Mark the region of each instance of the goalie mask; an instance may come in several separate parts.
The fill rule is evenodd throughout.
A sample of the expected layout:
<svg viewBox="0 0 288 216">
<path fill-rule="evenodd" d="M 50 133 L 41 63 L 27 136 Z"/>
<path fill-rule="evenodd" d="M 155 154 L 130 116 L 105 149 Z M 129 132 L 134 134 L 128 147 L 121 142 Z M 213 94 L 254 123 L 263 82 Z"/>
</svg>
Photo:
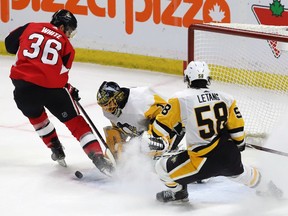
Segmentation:
<svg viewBox="0 0 288 216">
<path fill-rule="evenodd" d="M 205 62 L 197 61 L 191 61 L 188 65 L 184 72 L 184 82 L 188 82 L 187 83 L 188 88 L 206 88 L 209 84 L 210 86 L 210 79 L 209 75 L 210 71 L 207 64 Z"/>
<path fill-rule="evenodd" d="M 111 113 L 116 116 L 119 117 L 121 114 L 121 109 L 119 106 L 120 103 L 125 99 L 125 95 L 118 84 L 114 82 L 108 82 L 104 81 L 100 87 L 97 93 L 97 101 L 98 105 L 100 105 L 104 111 Z"/>
<path fill-rule="evenodd" d="M 62 24 L 64 27 L 64 32 L 68 38 L 72 38 L 75 35 L 77 26 L 77 20 L 73 14 L 69 11 L 64 9 L 60 9 L 62 10 L 59 10 L 53 14 L 52 19 L 50 23 L 57 27 L 61 26 Z"/>
</svg>

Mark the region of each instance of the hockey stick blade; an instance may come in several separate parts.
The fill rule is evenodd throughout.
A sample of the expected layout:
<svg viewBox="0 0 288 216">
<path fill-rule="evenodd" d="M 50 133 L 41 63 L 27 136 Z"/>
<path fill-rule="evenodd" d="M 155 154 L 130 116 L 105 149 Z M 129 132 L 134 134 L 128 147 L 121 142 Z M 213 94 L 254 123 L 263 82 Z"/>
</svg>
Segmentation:
<svg viewBox="0 0 288 216">
<path fill-rule="evenodd" d="M 279 151 L 277 150 L 272 149 L 256 145 L 252 144 L 247 144 L 247 147 L 255 149 L 262 151 L 263 151 L 279 155 L 283 156 L 288 157 L 288 153 Z"/>
</svg>

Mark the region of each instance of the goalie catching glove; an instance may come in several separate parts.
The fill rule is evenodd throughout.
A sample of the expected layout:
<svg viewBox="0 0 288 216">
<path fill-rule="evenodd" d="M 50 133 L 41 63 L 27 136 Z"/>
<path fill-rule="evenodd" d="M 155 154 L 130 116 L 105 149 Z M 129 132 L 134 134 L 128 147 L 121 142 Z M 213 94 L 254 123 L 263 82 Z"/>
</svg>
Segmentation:
<svg viewBox="0 0 288 216">
<path fill-rule="evenodd" d="M 146 153 L 151 152 L 159 151 L 163 152 L 167 150 L 169 146 L 169 144 L 166 138 L 162 137 L 155 137 L 147 132 L 146 130 L 142 135 L 141 140 L 141 151 Z"/>
</svg>

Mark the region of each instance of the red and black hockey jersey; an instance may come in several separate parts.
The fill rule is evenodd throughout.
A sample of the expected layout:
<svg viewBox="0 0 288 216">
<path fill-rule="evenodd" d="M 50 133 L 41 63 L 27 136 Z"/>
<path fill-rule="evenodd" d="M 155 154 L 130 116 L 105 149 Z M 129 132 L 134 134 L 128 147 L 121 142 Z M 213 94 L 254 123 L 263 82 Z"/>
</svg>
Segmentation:
<svg viewBox="0 0 288 216">
<path fill-rule="evenodd" d="M 16 61 L 11 69 L 10 78 L 18 80 L 24 80 L 46 88 L 63 88 L 68 81 L 68 73 L 74 59 L 75 52 L 68 38 L 63 32 L 53 25 L 49 23 L 29 23 L 16 29 L 9 34 L 5 39 L 5 45 L 8 52 L 17 55 Z"/>
</svg>

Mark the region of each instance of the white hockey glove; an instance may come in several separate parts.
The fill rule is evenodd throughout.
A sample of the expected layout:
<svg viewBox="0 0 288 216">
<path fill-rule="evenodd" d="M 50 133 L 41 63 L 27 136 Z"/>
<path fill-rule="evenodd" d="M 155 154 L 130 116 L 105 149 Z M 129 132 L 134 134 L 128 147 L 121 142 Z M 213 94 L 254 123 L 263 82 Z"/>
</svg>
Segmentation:
<svg viewBox="0 0 288 216">
<path fill-rule="evenodd" d="M 149 152 L 161 151 L 163 152 L 167 150 L 169 146 L 169 144 L 166 138 L 162 137 L 155 137 L 147 132 L 146 131 L 142 134 L 141 141 L 141 151 L 144 152 L 148 153 Z"/>
</svg>

